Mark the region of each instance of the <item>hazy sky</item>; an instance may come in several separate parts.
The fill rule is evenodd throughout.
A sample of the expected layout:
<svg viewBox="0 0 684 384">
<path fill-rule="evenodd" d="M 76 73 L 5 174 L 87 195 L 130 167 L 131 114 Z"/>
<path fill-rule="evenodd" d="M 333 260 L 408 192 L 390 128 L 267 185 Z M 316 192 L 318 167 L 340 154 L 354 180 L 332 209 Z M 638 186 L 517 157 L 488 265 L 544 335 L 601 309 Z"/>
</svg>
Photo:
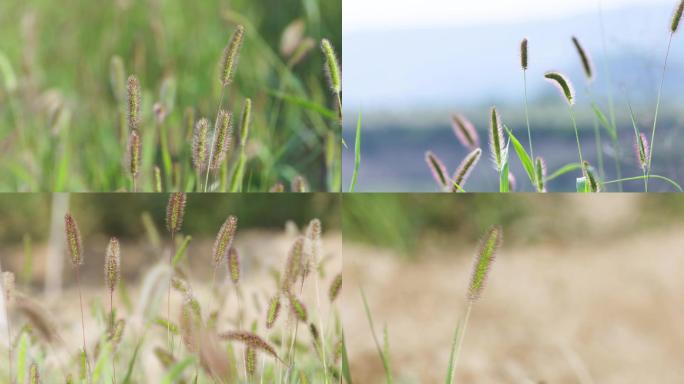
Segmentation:
<svg viewBox="0 0 684 384">
<path fill-rule="evenodd" d="M 618 8 L 630 4 L 672 4 L 673 10 L 678 0 L 344 0 L 343 7 L 343 28 L 344 32 L 368 29 L 386 29 L 419 27 L 441 25 L 469 25 L 496 22 L 512 22 L 568 15 L 596 10 L 600 1 L 604 9 Z"/>
</svg>

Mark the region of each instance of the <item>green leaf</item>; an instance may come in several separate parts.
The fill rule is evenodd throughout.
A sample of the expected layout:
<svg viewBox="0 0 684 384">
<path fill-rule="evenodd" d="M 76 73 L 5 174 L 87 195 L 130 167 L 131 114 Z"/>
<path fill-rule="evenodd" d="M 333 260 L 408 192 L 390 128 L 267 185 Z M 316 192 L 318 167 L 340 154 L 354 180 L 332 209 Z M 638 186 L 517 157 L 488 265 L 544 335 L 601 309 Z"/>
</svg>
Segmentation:
<svg viewBox="0 0 684 384">
<path fill-rule="evenodd" d="M 535 186 L 535 180 L 534 165 L 532 160 L 527 153 L 522 145 L 507 126 L 505 124 L 504 127 L 509 136 L 509 137 L 520 160 L 534 188 Z"/>
<path fill-rule="evenodd" d="M 563 166 L 554 172 L 550 175 L 546 177 L 545 181 L 547 182 L 555 179 L 559 177 L 564 174 L 565 174 L 574 170 L 581 169 L 581 164 L 577 163 L 571 163 Z"/>
<path fill-rule="evenodd" d="M 109 356 L 111 348 L 111 344 L 106 341 L 100 345 L 102 346 L 97 360 L 95 364 L 92 376 L 92 383 L 111 383 L 112 381 L 107 370 L 109 366 L 110 357 Z"/>
<path fill-rule="evenodd" d="M 130 360 L 129 361 L 126 375 L 123 381 L 123 384 L 127 384 L 130 383 L 131 378 L 135 363 L 137 359 L 138 353 L 142 344 L 143 340 L 142 338 L 141 338 L 138 343 Z"/>
<path fill-rule="evenodd" d="M 507 160 L 504 164 L 502 171 L 500 173 L 500 191 L 498 192 L 504 193 L 508 193 L 510 188 L 509 183 L 509 165 Z"/>
<path fill-rule="evenodd" d="M 590 192 L 590 187 L 588 182 L 585 177 L 581 177 L 576 179 L 576 188 L 577 192 L 583 193 L 587 193 Z"/>
<path fill-rule="evenodd" d="M 162 379 L 161 384 L 171 384 L 175 383 L 179 379 L 180 379 L 184 370 L 195 362 L 194 356 L 189 356 L 172 366 L 167 373 Z"/>
<path fill-rule="evenodd" d="M 376 346 L 377 350 L 382 362 L 385 371 L 387 384 L 392 384 L 393 382 L 392 375 L 388 358 L 385 354 L 378 340 L 375 330 L 370 309 L 367 300 L 365 293 L 361 287 L 360 290 L 363 301 L 365 311 L 371 330 L 372 336 Z"/>
<path fill-rule="evenodd" d="M 454 358 L 457 352 L 458 342 L 460 336 L 461 324 L 460 320 L 456 327 L 453 338 L 451 348 L 445 384 L 452 384 L 453 380 L 454 370 Z"/>
<path fill-rule="evenodd" d="M 617 135 L 616 130 L 608 120 L 605 115 L 600 109 L 598 105 L 592 102 L 592 108 L 601 125 L 606 129 L 612 140 L 617 140 Z"/>
<path fill-rule="evenodd" d="M 192 236 L 188 235 L 184 239 L 180 246 L 176 252 L 172 260 L 172 264 L 174 267 L 185 258 L 185 254 L 191 240 L 192 240 Z"/>
<path fill-rule="evenodd" d="M 349 188 L 349 192 L 354 192 L 355 188 L 357 182 L 361 159 L 361 129 L 362 115 L 359 111 L 359 116 L 357 122 L 356 134 L 355 143 L 355 153 L 354 168 L 351 183 Z"/>
<path fill-rule="evenodd" d="M 317 113 L 324 117 L 331 119 L 338 119 L 338 114 L 334 111 L 327 108 L 321 105 L 301 97 L 296 96 L 287 94 L 279 91 L 268 90 L 268 94 L 274 97 L 282 100 L 289 103 L 303 108 Z"/>
<path fill-rule="evenodd" d="M 342 374 L 347 384 L 352 384 L 352 377 L 350 371 L 348 354 L 346 346 L 346 340 L 343 331 L 342 336 Z"/>
<path fill-rule="evenodd" d="M 29 341 L 28 336 L 25 331 L 23 332 L 19 341 L 18 349 L 17 354 L 17 383 L 24 383 L 25 381 L 26 366 L 27 358 L 27 353 Z"/>
</svg>

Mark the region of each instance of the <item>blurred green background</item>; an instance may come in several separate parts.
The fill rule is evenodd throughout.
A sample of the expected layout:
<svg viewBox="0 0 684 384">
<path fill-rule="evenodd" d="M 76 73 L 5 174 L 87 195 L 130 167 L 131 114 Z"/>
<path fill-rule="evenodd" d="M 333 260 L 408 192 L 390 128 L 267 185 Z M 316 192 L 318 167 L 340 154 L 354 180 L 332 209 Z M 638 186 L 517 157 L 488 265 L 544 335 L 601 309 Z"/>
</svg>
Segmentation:
<svg viewBox="0 0 684 384">
<path fill-rule="evenodd" d="M 166 122 L 173 160 L 188 167 L 189 136 L 184 118 L 187 108 L 193 108 L 197 119 L 206 115 L 213 122 L 220 93 L 218 74 L 222 52 L 237 24 L 245 24 L 247 31 L 235 80 L 228 90 L 223 103 L 238 117 L 245 97 L 251 97 L 254 102 L 245 190 L 266 190 L 278 181 L 286 183 L 299 174 L 305 177 L 314 191 L 338 188 L 331 157 L 339 158 L 339 149 L 326 152 L 326 142 L 340 136 L 334 101 L 323 72 L 324 61 L 317 46 L 321 38 L 331 39 L 341 59 L 341 0 L 203 0 L 198 2 L 153 0 L 67 1 L 32 0 L 0 2 L 0 146 L 4 159 L 0 171 L 0 190 L 9 191 L 114 191 L 128 186 L 121 164 L 124 154 L 125 128 L 110 78 L 110 61 L 115 54 L 122 57 L 126 74 L 135 73 L 139 78 L 143 89 L 142 133 L 155 129 L 152 104 L 161 99 L 161 85 L 166 83 L 169 112 Z M 160 164 L 160 155 L 143 152 L 143 189 L 151 190 L 153 164 Z M 297 53 L 288 52 L 285 41 L 298 42 L 305 55 L 299 60 L 292 59 Z M 301 105 L 305 102 L 324 108 L 323 114 Z M 295 37 L 283 38 L 283 33 L 289 25 Z M 276 97 L 278 93 L 296 98 L 297 102 Z"/>
<path fill-rule="evenodd" d="M 220 226 L 230 214 L 238 216 L 240 230 L 258 229 L 283 230 L 288 220 L 303 228 L 312 218 L 319 218 L 325 226 L 325 231 L 340 229 L 339 195 L 324 193 L 308 194 L 188 194 L 182 232 L 195 238 L 213 238 Z M 160 234 L 166 237 L 165 219 L 168 194 L 70 194 L 67 199 L 70 211 L 76 219 L 84 239 L 93 234 L 102 234 L 134 239 L 145 237 L 147 232 L 142 217 L 148 214 Z M 4 194 L 0 202 L 0 244 L 5 247 L 20 244 L 24 235 L 29 235 L 34 242 L 46 241 L 49 233 L 52 206 L 57 201 L 54 194 Z"/>
<path fill-rule="evenodd" d="M 535 244 L 541 242 L 573 242 L 609 236 L 617 238 L 639 231 L 656 230 L 676 223 L 684 223 L 684 196 L 677 194 L 605 194 L 593 196 L 578 196 L 560 193 L 536 195 L 532 194 L 505 194 L 487 193 L 448 195 L 431 194 L 345 194 L 342 215 L 342 224 L 345 243 L 359 242 L 381 247 L 392 248 L 409 257 L 418 256 L 421 246 L 429 242 L 457 247 L 459 243 L 472 244 L 494 223 L 504 227 L 507 244 Z"/>
</svg>

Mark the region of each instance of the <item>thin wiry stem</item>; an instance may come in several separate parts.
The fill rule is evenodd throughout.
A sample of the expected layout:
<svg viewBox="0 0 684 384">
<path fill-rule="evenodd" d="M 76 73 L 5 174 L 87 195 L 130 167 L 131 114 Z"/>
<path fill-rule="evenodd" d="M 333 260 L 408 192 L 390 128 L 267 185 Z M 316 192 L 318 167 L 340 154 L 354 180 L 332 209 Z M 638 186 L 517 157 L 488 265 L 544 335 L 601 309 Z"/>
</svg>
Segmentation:
<svg viewBox="0 0 684 384">
<path fill-rule="evenodd" d="M 9 369 L 8 373 L 9 375 L 9 379 L 8 383 L 13 383 L 12 376 L 13 378 L 12 371 L 12 351 L 13 347 L 12 342 L 10 322 L 9 313 L 7 308 L 8 304 L 7 298 L 5 296 L 5 314 L 7 325 L 7 330 L 8 352 L 8 357 Z"/>
<path fill-rule="evenodd" d="M 604 69 L 607 79 L 609 112 L 610 122 L 614 130 L 615 137 L 613 139 L 613 145 L 615 153 L 615 163 L 617 176 L 618 180 L 622 178 L 621 161 L 621 150 L 619 144 L 619 137 L 617 129 L 613 93 L 613 87 L 612 74 L 607 63 L 608 58 L 606 38 L 602 4 L 601 0 L 598 0 L 599 14 L 599 20 L 603 54 L 606 64 Z M 618 191 L 623 192 L 623 182 L 618 182 Z"/>
<path fill-rule="evenodd" d="M 212 144 L 211 144 L 209 156 L 207 160 L 206 179 L 205 178 L 204 192 L 207 192 L 209 179 L 210 170 L 213 154 L 217 133 L 218 120 L 222 105 L 225 92 L 225 86 L 222 86 L 221 93 L 217 110 L 216 116 L 212 138 Z"/>
<path fill-rule="evenodd" d="M 171 281 L 173 277 L 173 267 L 172 262 L 173 254 L 173 250 L 175 247 L 174 236 L 174 232 L 171 232 L 171 251 L 169 254 L 169 265 L 170 271 L 168 288 L 167 295 L 167 340 L 172 357 L 173 355 L 173 343 L 172 336 L 170 330 L 170 324 L 171 320 L 170 313 L 171 288 Z"/>
<path fill-rule="evenodd" d="M 595 143 L 596 147 L 598 164 L 599 168 L 599 173 L 601 178 L 605 179 L 604 159 L 603 157 L 601 139 L 600 129 L 596 116 L 593 117 L 594 129 Z M 587 84 L 587 92 L 589 96 L 591 104 L 595 104 L 595 102 L 591 88 L 590 84 Z"/>
<path fill-rule="evenodd" d="M 655 141 L 654 141 L 661 98 L 665 75 L 672 41 L 674 33 L 670 33 L 666 54 L 661 77 L 661 80 L 658 92 L 656 107 L 652 132 L 650 146 L 648 166 L 647 173 L 646 192 L 648 192 L 648 180 L 650 175 L 652 163 L 652 159 L 654 148 Z"/>
<path fill-rule="evenodd" d="M 585 178 L 586 176 L 586 172 L 585 170 L 583 157 L 581 147 L 578 130 L 574 114 L 574 111 L 572 106 L 569 107 L 570 116 L 572 121 L 577 143 L 578 148 L 579 160 L 580 164 L 582 164 L 582 174 Z"/>
<path fill-rule="evenodd" d="M 526 70 L 523 70 L 524 88 L 525 115 L 526 122 L 528 134 L 528 139 L 530 151 L 530 155 L 532 159 L 535 159 L 533 149 L 531 136 L 531 132 L 529 116 L 528 107 L 527 82 L 526 77 Z"/>
<path fill-rule="evenodd" d="M 469 300 L 463 320 L 462 325 L 459 330 L 459 335 L 453 362 L 453 369 L 455 370 L 457 365 L 458 359 L 460 355 L 460 350 L 461 350 L 469 319 L 473 303 L 473 302 Z M 451 382 L 453 383 L 454 378 L 452 375 Z"/>
<path fill-rule="evenodd" d="M 110 324 L 111 324 L 110 332 L 114 333 L 115 331 L 115 325 L 113 307 L 113 290 L 110 290 L 110 316 L 111 320 Z M 113 382 L 116 384 L 117 380 L 116 379 L 116 372 L 115 355 L 115 351 L 113 348 L 112 353 L 112 364 Z"/>
<path fill-rule="evenodd" d="M 322 356 L 324 372 L 324 379 L 326 384 L 328 383 L 328 372 L 326 358 L 326 350 L 325 341 L 326 335 L 325 330 L 323 327 L 323 322 L 321 316 L 322 312 L 320 302 L 319 282 L 318 269 L 318 260 L 316 260 L 316 267 L 313 272 L 315 276 L 316 295 L 317 305 L 317 309 L 319 322 L 319 326 L 321 335 L 321 344 Z"/>
<path fill-rule="evenodd" d="M 80 279 L 80 267 L 76 265 L 76 275 L 77 285 L 79 293 L 79 298 L 81 318 L 82 332 L 83 352 L 85 357 L 88 377 L 90 377 L 90 365 L 87 354 L 86 349 L 85 327 L 84 322 L 83 301 L 82 297 L 82 293 Z"/>
</svg>

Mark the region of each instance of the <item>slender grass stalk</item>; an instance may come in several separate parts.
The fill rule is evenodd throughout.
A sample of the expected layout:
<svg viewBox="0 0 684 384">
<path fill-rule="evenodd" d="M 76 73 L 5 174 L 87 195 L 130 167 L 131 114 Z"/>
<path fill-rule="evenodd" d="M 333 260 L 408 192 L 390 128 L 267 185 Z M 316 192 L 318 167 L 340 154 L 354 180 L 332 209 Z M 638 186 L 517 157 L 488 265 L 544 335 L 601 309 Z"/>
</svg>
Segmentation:
<svg viewBox="0 0 684 384">
<path fill-rule="evenodd" d="M 12 355 L 13 349 L 11 331 L 11 327 L 8 308 L 9 304 L 13 297 L 14 287 L 14 275 L 10 272 L 3 272 L 0 267 L 0 276 L 2 279 L 2 286 L 4 298 L 4 305 L 7 331 L 8 353 L 8 370 L 9 378 L 8 383 L 12 383 L 12 368 L 13 370 Z"/>
<path fill-rule="evenodd" d="M 322 313 L 320 299 L 320 278 L 319 274 L 320 268 L 320 259 L 322 227 L 319 219 L 313 219 L 310 223 L 307 229 L 307 235 L 310 245 L 311 258 L 314 265 L 313 271 L 315 284 L 317 309 L 317 316 L 319 323 L 319 327 L 324 337 L 321 338 L 321 351 L 323 363 L 325 383 L 328 384 L 328 375 L 327 360 L 325 334 L 326 334 L 325 329 L 323 326 Z"/>
<path fill-rule="evenodd" d="M 622 179 L 621 160 L 621 151 L 619 143 L 619 137 L 616 122 L 615 110 L 613 92 L 613 84 L 612 73 L 607 63 L 608 58 L 606 38 L 605 25 L 603 15 L 602 1 L 598 0 L 600 30 L 602 43 L 603 56 L 606 61 L 605 70 L 607 81 L 610 122 L 614 130 L 613 143 L 615 154 L 615 162 L 617 178 Z M 621 193 L 623 190 L 623 186 L 622 182 L 618 182 L 618 189 Z"/>
<path fill-rule="evenodd" d="M 358 178 L 361 160 L 361 127 L 362 115 L 360 111 L 357 122 L 355 141 L 355 146 L 354 151 L 355 155 L 354 160 L 354 165 L 353 172 L 349 188 L 349 192 L 354 192 Z"/>
<path fill-rule="evenodd" d="M 673 37 L 677 30 L 681 19 L 684 8 L 684 0 L 681 0 L 674 12 L 671 24 L 670 31 L 666 53 L 662 71 L 661 79 L 658 91 L 655 113 L 650 142 L 651 146 L 649 153 L 649 157 L 648 166 L 646 174 L 646 193 L 648 190 L 648 182 L 652 167 L 652 161 L 655 144 L 655 136 L 661 100 L 662 93 L 669 56 Z"/>
<path fill-rule="evenodd" d="M 574 113 L 575 94 L 571 83 L 562 73 L 550 71 L 545 74 L 545 78 L 557 87 L 568 103 L 569 112 L 572 122 L 578 148 L 579 163 L 584 165 L 584 161 L 582 153 L 578 130 Z M 586 177 L 586 171 L 584 167 L 582 167 L 582 173 L 583 177 Z"/>
<path fill-rule="evenodd" d="M 650 154 L 647 136 L 639 130 L 637 123 L 635 114 L 628 96 L 626 96 L 627 104 L 629 109 L 631 121 L 634 129 L 635 147 L 636 158 L 641 169 L 642 169 L 644 185 L 644 192 L 647 192 L 647 171 L 649 160 L 649 154 Z"/>
<path fill-rule="evenodd" d="M 482 240 L 477 254 L 474 260 L 473 271 L 468 290 L 466 311 L 462 321 L 459 324 L 459 337 L 453 359 L 451 363 L 454 370 L 457 365 L 471 312 L 473 304 L 480 298 L 486 284 L 487 278 L 498 249 L 501 245 L 503 236 L 503 232 L 501 227 L 495 225 L 489 228 Z"/>
<path fill-rule="evenodd" d="M 113 294 L 120 280 L 120 247 L 118 239 L 112 236 L 108 244 L 105 256 L 105 280 L 109 293 L 110 325 L 110 331 L 113 335 L 115 327 L 115 315 L 113 307 Z M 116 378 L 115 351 L 113 348 L 112 353 L 112 366 L 114 383 L 116 383 Z"/>
<path fill-rule="evenodd" d="M 186 197 L 186 193 L 177 192 L 170 195 L 167 206 L 166 219 L 166 225 L 171 237 L 171 251 L 169 254 L 168 264 L 170 271 L 167 296 L 167 339 L 171 353 L 173 354 L 173 338 L 170 329 L 170 314 L 171 282 L 174 276 L 173 261 L 173 257 L 175 246 L 175 234 L 180 231 L 182 224 L 185 211 Z"/>
<path fill-rule="evenodd" d="M 85 332 L 85 328 L 82 293 L 80 279 L 80 267 L 83 263 L 83 249 L 80 231 L 75 220 L 71 214 L 67 213 L 65 216 L 65 229 L 66 239 L 71 258 L 71 262 L 74 269 L 79 295 L 79 299 L 81 318 L 83 350 L 84 357 L 86 362 L 88 378 L 90 375 L 90 364 L 88 360 L 87 354 Z"/>
<path fill-rule="evenodd" d="M 527 78 L 526 74 L 528 67 L 529 54 L 528 53 L 528 41 L 526 38 L 522 40 L 521 45 L 520 53 L 521 59 L 521 66 L 523 74 L 524 90 L 524 97 L 525 115 L 528 137 L 528 143 L 530 150 L 530 157 L 534 159 L 533 145 L 532 147 L 531 130 L 529 116 L 528 98 L 527 83 Z"/>
</svg>

